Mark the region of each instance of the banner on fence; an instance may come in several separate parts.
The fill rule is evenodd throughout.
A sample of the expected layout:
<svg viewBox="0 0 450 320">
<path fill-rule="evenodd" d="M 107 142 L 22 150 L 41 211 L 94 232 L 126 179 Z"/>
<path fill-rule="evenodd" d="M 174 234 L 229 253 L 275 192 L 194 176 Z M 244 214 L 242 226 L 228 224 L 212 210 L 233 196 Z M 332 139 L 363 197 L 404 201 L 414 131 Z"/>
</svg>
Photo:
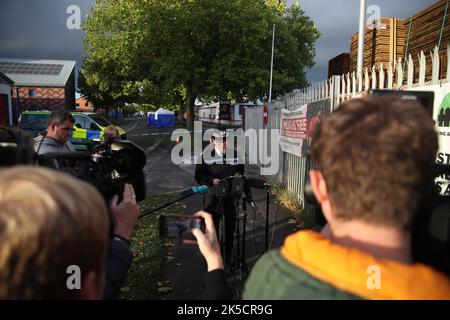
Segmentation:
<svg viewBox="0 0 450 320">
<path fill-rule="evenodd" d="M 439 147 L 436 161 L 438 164 L 442 164 L 450 166 L 450 83 L 440 85 L 433 85 L 413 88 L 407 90 L 422 91 L 434 91 L 434 97 L 433 120 L 435 121 L 436 129 L 438 135 Z M 435 180 L 436 184 L 442 195 L 450 196 L 450 175 L 444 175 L 439 177 Z"/>
<path fill-rule="evenodd" d="M 325 99 L 319 101 L 308 104 L 307 108 L 308 130 L 307 135 L 307 139 L 303 147 L 303 155 L 306 156 L 306 151 L 310 146 L 318 125 L 322 119 L 330 115 L 331 105 L 331 99 Z"/>
<path fill-rule="evenodd" d="M 298 156 L 302 156 L 302 148 L 305 141 L 307 137 L 307 106 L 306 104 L 293 111 L 282 109 L 280 121 L 280 146 L 282 151 L 293 154 Z"/>
</svg>

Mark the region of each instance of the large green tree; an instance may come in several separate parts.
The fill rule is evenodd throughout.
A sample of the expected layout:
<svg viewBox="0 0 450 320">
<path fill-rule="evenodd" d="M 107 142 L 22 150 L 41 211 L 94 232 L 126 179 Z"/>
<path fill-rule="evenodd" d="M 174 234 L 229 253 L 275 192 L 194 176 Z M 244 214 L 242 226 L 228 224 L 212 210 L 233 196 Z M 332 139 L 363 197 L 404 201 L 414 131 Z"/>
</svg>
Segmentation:
<svg viewBox="0 0 450 320">
<path fill-rule="evenodd" d="M 179 103 L 188 105 L 188 128 L 192 128 L 194 101 L 200 97 L 207 99 L 230 99 L 237 100 L 263 98 L 268 96 L 272 34 L 272 25 L 276 26 L 273 90 L 273 97 L 307 85 L 304 69 L 314 64 L 314 44 L 320 34 L 314 24 L 297 5 L 286 7 L 284 1 L 270 0 L 96 0 L 96 8 L 92 9 L 86 24 L 86 56 L 82 71 L 85 91 L 90 91 L 114 101 L 138 99 L 154 105 L 171 105 Z"/>
</svg>

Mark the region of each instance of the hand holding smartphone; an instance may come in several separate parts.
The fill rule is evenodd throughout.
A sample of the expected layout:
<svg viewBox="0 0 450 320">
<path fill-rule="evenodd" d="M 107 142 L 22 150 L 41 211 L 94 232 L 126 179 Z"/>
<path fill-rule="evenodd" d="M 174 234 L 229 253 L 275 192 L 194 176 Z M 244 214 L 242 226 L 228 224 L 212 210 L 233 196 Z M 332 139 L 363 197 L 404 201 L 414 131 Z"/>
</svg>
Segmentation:
<svg viewBox="0 0 450 320">
<path fill-rule="evenodd" d="M 205 223 L 203 217 L 195 217 L 187 215 L 160 215 L 159 225 L 160 237 L 167 238 L 175 238 L 180 239 L 195 240 L 195 238 L 191 231 L 191 229 L 195 228 L 200 229 L 203 233 L 205 229 Z"/>
</svg>

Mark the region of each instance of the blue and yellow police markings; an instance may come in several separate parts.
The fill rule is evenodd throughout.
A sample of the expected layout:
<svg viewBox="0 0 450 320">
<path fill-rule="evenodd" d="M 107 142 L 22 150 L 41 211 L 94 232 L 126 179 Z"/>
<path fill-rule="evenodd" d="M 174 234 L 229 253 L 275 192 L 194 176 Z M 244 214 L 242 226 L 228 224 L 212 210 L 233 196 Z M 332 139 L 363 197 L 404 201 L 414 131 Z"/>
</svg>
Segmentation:
<svg viewBox="0 0 450 320">
<path fill-rule="evenodd" d="M 96 139 L 100 139 L 101 137 L 101 131 L 95 130 L 87 130 L 86 139 L 89 140 Z"/>
<path fill-rule="evenodd" d="M 101 137 L 101 131 L 96 130 L 84 129 L 74 127 L 69 139 L 74 144 L 76 149 L 79 150 L 86 150 L 87 148 L 87 144 L 88 144 L 94 139 L 100 139 Z"/>
</svg>

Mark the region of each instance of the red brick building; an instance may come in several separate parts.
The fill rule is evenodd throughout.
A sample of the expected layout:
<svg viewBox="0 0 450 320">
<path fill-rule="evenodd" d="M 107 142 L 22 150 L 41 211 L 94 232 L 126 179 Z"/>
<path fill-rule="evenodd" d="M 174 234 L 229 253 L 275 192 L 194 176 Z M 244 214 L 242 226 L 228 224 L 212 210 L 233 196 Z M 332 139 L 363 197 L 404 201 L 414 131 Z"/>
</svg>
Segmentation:
<svg viewBox="0 0 450 320">
<path fill-rule="evenodd" d="M 81 98 L 76 99 L 76 109 L 77 111 L 86 112 L 93 112 L 94 106 L 94 104 L 88 100 L 86 96 L 79 97 Z"/>
<path fill-rule="evenodd" d="M 0 71 L 14 81 L 15 85 L 12 91 L 12 103 L 19 114 L 23 111 L 28 110 L 56 110 L 60 109 L 71 110 L 75 110 L 75 61 L 57 60 L 40 60 L 0 58 Z M 17 118 L 18 114 L 13 117 Z"/>
<path fill-rule="evenodd" d="M 0 72 L 0 127 L 5 126 L 13 126 L 13 112 L 11 100 L 12 87 L 14 84 L 14 82 L 4 74 Z"/>
</svg>

